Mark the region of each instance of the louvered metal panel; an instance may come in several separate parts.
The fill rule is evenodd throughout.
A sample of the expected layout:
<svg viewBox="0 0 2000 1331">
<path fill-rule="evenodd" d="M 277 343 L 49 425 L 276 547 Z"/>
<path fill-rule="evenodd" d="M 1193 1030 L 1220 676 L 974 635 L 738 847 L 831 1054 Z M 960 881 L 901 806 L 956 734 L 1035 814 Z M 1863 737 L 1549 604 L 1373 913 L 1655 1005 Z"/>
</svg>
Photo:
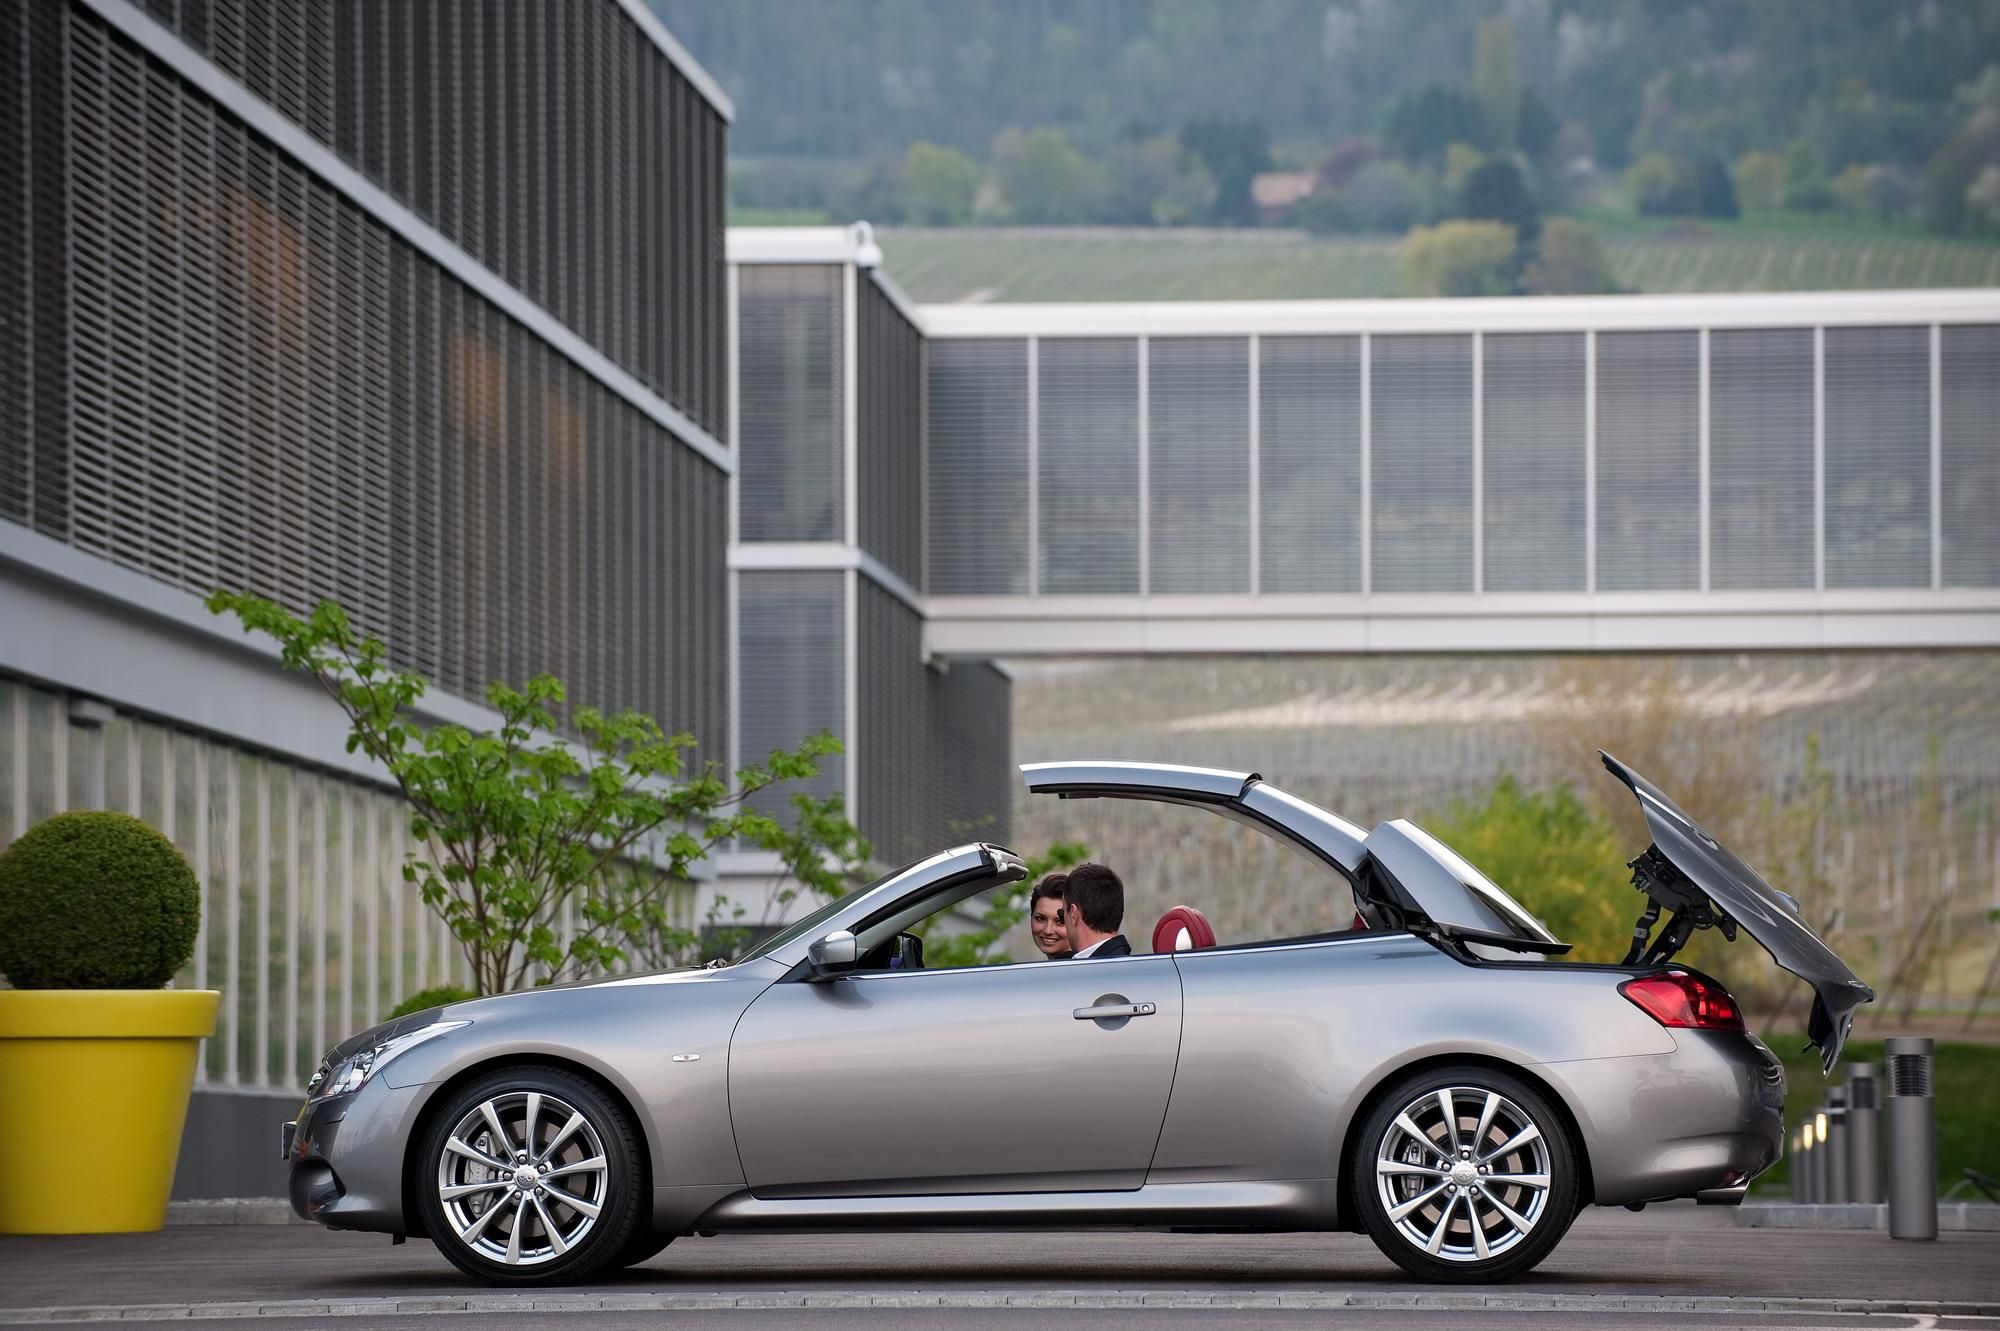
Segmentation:
<svg viewBox="0 0 2000 1331">
<path fill-rule="evenodd" d="M 0 17 L 22 51 L 39 42 L 59 76 L 24 88 L 27 141 L 65 148 L 36 158 L 13 201 L 37 247 L 25 299 L 29 408 L 5 426 L 5 476 L 25 477 L 26 518 L 75 547 L 197 594 L 222 586 L 269 593 L 300 609 L 334 595 L 366 630 L 387 635 L 396 657 L 450 691 L 477 698 L 487 682 L 548 670 L 566 679 L 577 702 L 639 706 L 721 748 L 727 720 L 723 680 L 725 476 L 624 402 L 82 10 L 41 3 Z M 677 534 L 662 566 L 649 554 L 656 524 Z M 227 25 L 256 36 L 247 11 L 208 27 L 218 41 Z"/>
<path fill-rule="evenodd" d="M 1026 593 L 1029 589 L 1028 344 L 1024 339 L 940 339 L 928 345 L 927 431 L 928 469 L 928 590 L 941 595 Z"/>
<path fill-rule="evenodd" d="M 945 673 L 929 672 L 930 710 L 922 741 L 928 744 L 929 771 L 924 848 L 939 847 L 972 838 L 1008 844 L 1012 839 L 1011 813 L 1016 779 L 1012 756 L 1011 680 L 998 666 L 985 661 L 955 660 Z"/>
<path fill-rule="evenodd" d="M 1148 423 L 1150 590 L 1156 593 L 1248 592 L 1250 588 L 1249 549 L 1249 366 L 1247 338 L 1156 338 L 1149 340 Z"/>
<path fill-rule="evenodd" d="M 857 451 L 861 545 L 912 587 L 922 581 L 923 471 L 922 444 L 922 336 L 867 273 L 857 275 Z"/>
<path fill-rule="evenodd" d="M 613 0 L 506 0 L 229 1 L 212 5 L 181 2 L 155 11 L 183 40 L 315 138 L 323 142 L 718 438 L 726 436 L 726 347 L 723 336 L 724 121 Z"/>
<path fill-rule="evenodd" d="M 1082 339 L 1041 339 L 1038 370 L 1039 591 L 1047 594 L 1139 592 L 1139 468 L 1140 448 L 1138 343 L 1130 338 Z"/>
<path fill-rule="evenodd" d="M 32 436 L 34 432 L 32 271 L 31 230 L 27 202 L 32 196 L 28 67 L 29 32 L 26 14 L 0 16 L 0 68 L 10 71 L 6 86 L 0 89 L 0 517 L 22 524 L 30 523 Z"/>
<path fill-rule="evenodd" d="M 1710 334 L 1710 586 L 1716 590 L 1813 587 L 1815 578 L 1814 491 L 1814 336 L 1811 329 L 1717 330 Z"/>
<path fill-rule="evenodd" d="M 1265 337 L 1260 339 L 1260 589 L 1269 592 L 1355 592 L 1360 590 L 1360 339 L 1356 337 Z"/>
<path fill-rule="evenodd" d="M 1825 335 L 1826 487 L 1825 510 L 1826 584 L 1829 588 L 1929 586 L 1931 580 L 1930 397 L 1929 329 L 1921 327 L 1897 328 L 1829 328 Z"/>
<path fill-rule="evenodd" d="M 1458 335 L 1408 335 L 1373 338 L 1371 398 L 1372 590 L 1379 592 L 1468 591 L 1473 589 L 1472 531 L 1473 509 L 1473 339 Z"/>
<path fill-rule="evenodd" d="M 1946 587 L 2000 587 L 2000 325 L 1945 327 L 1940 333 L 1942 580 Z"/>
<path fill-rule="evenodd" d="M 1699 336 L 1692 331 L 1602 333 L 1597 340 L 1597 590 L 1698 590 L 1700 579 Z"/>
<path fill-rule="evenodd" d="M 1483 589 L 1494 592 L 1579 591 L 1585 588 L 1586 472 L 1586 339 L 1582 333 L 1521 333 L 1484 336 L 1482 451 Z"/>
<path fill-rule="evenodd" d="M 772 750 L 796 748 L 805 737 L 825 729 L 846 742 L 853 742 L 846 719 L 846 644 L 845 573 L 834 571 L 743 571 L 738 573 L 739 657 L 739 744 L 745 764 L 762 763 Z M 788 807 L 788 792 L 798 789 L 821 797 L 842 790 L 844 763 L 838 758 L 823 762 L 820 775 L 811 781 L 787 783 L 784 792 L 774 791 L 757 806 L 781 816 Z"/>
<path fill-rule="evenodd" d="M 870 841 L 879 862 L 900 865 L 938 848 L 925 817 L 926 788 L 935 774 L 928 769 L 925 737 L 930 670 L 923 661 L 921 616 L 865 576 L 858 578 L 857 645 L 858 764 L 860 829 Z"/>
<path fill-rule="evenodd" d="M 739 435 L 739 517 L 741 538 L 746 541 L 836 541 L 845 540 L 842 269 L 832 265 L 741 266 L 738 273 Z"/>
</svg>

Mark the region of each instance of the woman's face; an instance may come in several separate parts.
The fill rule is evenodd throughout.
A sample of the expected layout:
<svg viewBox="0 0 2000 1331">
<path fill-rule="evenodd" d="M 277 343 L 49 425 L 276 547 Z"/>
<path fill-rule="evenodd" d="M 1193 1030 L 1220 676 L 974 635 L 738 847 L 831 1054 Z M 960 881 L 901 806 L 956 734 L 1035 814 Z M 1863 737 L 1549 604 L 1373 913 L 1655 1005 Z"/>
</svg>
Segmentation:
<svg viewBox="0 0 2000 1331">
<path fill-rule="evenodd" d="M 1030 921 L 1031 933 L 1036 946 L 1047 956 L 1070 950 L 1069 938 L 1063 919 L 1063 903 L 1060 899 L 1044 897 L 1034 901 Z"/>
</svg>

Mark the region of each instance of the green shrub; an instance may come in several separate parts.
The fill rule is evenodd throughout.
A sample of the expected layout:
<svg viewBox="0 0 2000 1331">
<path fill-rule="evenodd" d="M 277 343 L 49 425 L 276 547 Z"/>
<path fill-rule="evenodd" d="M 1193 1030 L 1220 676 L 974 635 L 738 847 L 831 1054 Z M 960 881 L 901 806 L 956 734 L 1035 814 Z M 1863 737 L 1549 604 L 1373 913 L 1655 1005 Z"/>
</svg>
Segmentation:
<svg viewBox="0 0 2000 1331">
<path fill-rule="evenodd" d="M 138 819 L 122 813 L 97 811 L 59 814 L 33 827 L 0 856 L 0 970 L 20 989 L 149 989 L 162 987 L 192 955 L 200 916 L 200 889 L 192 868 L 165 836 Z"/>
<path fill-rule="evenodd" d="M 472 1000 L 477 996 L 474 992 L 461 986 L 447 984 L 425 988 L 409 996 L 389 1012 L 386 1019 L 390 1020 L 435 1007 Z"/>
</svg>

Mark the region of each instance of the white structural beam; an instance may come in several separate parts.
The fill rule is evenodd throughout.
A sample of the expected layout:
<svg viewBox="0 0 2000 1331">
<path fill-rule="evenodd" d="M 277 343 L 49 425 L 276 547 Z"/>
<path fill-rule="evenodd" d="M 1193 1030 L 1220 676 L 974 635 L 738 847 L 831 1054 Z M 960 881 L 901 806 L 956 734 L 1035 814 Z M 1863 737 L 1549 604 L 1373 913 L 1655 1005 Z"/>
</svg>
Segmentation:
<svg viewBox="0 0 2000 1331">
<path fill-rule="evenodd" d="M 921 305 L 923 330 L 931 337 L 1261 335 L 1349 333 L 1448 333 L 1812 326 L 1989 323 L 2000 317 L 2000 288 L 1895 291 L 1652 295 L 1446 299 L 1202 301 Z"/>
<path fill-rule="evenodd" d="M 1373 595 L 930 597 L 927 640 L 934 654 L 967 657 L 1051 655 L 1245 652 L 1658 651 L 1936 648 L 2000 647 L 2000 590 L 1812 592 L 1440 594 Z"/>
</svg>

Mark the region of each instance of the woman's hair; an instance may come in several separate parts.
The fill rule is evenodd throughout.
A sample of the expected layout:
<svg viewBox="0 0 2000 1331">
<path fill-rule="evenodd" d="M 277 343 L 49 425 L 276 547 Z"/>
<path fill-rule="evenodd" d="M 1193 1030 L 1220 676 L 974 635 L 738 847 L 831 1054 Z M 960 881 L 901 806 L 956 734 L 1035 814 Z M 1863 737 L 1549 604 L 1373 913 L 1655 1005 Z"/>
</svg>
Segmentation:
<svg viewBox="0 0 2000 1331">
<path fill-rule="evenodd" d="M 1043 876 L 1034 886 L 1029 903 L 1029 910 L 1033 910 L 1035 904 L 1044 898 L 1065 901 L 1067 895 L 1068 873 L 1060 871 L 1054 871 Z"/>
</svg>

